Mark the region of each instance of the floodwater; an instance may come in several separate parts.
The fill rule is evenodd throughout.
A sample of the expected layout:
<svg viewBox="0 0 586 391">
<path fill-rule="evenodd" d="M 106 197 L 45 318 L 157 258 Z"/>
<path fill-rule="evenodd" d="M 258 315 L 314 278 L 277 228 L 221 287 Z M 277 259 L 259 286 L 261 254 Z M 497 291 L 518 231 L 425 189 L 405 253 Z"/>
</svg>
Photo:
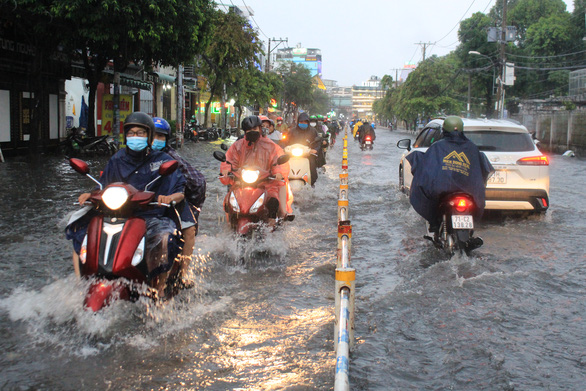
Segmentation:
<svg viewBox="0 0 586 391">
<path fill-rule="evenodd" d="M 181 152 L 208 177 L 208 194 L 202 213 L 192 272 L 198 283 L 196 289 L 185 291 L 163 306 L 146 300 L 135 303 L 120 302 L 95 315 L 82 309 L 84 283 L 74 277 L 70 259 L 71 247 L 62 232 L 78 194 L 92 187 L 91 181 L 73 172 L 62 158 L 16 159 L 0 165 L 0 389 L 37 390 L 300 390 L 333 389 L 335 361 L 333 349 L 334 276 L 337 235 L 337 203 L 342 144 L 341 137 L 328 155 L 328 164 L 314 187 L 296 195 L 296 219 L 262 241 L 239 246 L 223 222 L 222 200 L 226 190 L 216 179 L 220 164 L 210 156 L 220 146 L 206 143 L 188 144 Z M 374 150 L 363 152 L 349 140 L 350 217 L 353 225 L 352 262 L 357 274 L 355 347 L 350 362 L 350 381 L 352 390 L 583 390 L 586 378 L 586 262 L 584 236 L 586 229 L 586 161 L 553 156 L 551 160 L 551 209 L 543 216 L 493 216 L 479 224 L 477 232 L 486 243 L 469 257 L 457 256 L 447 259 L 422 238 L 425 223 L 410 207 L 407 197 L 398 191 L 398 163 L 401 153 L 395 143 L 408 135 L 379 128 Z M 105 159 L 88 159 L 93 173 L 99 174 Z"/>
</svg>

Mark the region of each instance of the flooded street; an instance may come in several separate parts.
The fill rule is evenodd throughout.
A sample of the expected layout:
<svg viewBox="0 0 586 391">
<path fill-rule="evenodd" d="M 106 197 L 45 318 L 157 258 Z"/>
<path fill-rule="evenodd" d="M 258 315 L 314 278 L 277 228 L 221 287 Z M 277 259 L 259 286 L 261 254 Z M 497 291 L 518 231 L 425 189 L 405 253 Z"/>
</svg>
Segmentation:
<svg viewBox="0 0 586 391">
<path fill-rule="evenodd" d="M 206 143 L 188 144 L 180 152 L 207 176 L 208 186 L 192 268 L 198 284 L 195 290 L 184 291 L 163 306 L 146 300 L 135 303 L 119 302 L 95 315 L 82 310 L 84 283 L 76 280 L 71 263 L 71 244 L 65 239 L 64 228 L 78 194 L 93 187 L 91 181 L 74 172 L 62 157 L 44 157 L 41 162 L 18 159 L 0 165 L 0 328 L 0 389 L 39 390 L 199 390 L 298 390 L 333 389 L 335 360 L 333 348 L 334 299 L 334 272 L 336 260 L 338 187 L 343 143 L 340 137 L 329 154 L 325 173 L 321 173 L 315 187 L 296 194 L 295 220 L 260 241 L 241 247 L 225 226 L 222 203 L 226 188 L 216 179 L 220 165 L 211 155 L 220 146 Z M 489 216 L 476 230 L 486 243 L 469 257 L 445 258 L 423 237 L 425 225 L 398 188 L 398 165 L 401 154 L 395 143 L 408 135 L 379 128 L 373 151 L 363 152 L 349 139 L 349 180 L 350 218 L 353 225 L 352 264 L 356 269 L 356 346 L 351 356 L 350 381 L 352 390 L 580 390 L 586 378 L 586 261 L 584 237 L 586 230 L 586 161 L 555 156 L 551 157 L 551 207 L 544 216 Z M 88 159 L 93 174 L 98 175 L 106 159 Z"/>
</svg>

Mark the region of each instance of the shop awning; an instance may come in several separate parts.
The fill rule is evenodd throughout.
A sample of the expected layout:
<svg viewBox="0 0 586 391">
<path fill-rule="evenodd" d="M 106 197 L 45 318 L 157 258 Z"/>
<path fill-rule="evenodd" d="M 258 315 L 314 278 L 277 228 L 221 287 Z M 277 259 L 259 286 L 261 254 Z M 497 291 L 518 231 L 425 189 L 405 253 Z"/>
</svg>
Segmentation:
<svg viewBox="0 0 586 391">
<path fill-rule="evenodd" d="M 150 72 L 150 74 L 154 75 L 159 78 L 160 83 L 161 82 L 168 83 L 175 83 L 176 81 L 176 77 L 172 76 L 159 72 Z"/>
</svg>

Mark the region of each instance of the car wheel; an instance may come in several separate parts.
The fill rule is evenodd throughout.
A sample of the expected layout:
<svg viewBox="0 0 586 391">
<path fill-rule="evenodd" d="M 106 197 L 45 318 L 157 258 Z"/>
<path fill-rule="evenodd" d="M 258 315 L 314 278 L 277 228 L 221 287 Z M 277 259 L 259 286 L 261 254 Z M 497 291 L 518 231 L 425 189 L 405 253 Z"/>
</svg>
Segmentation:
<svg viewBox="0 0 586 391">
<path fill-rule="evenodd" d="M 399 187 L 400 191 L 404 193 L 405 191 L 404 180 L 403 167 L 404 166 L 400 165 L 399 170 Z"/>
</svg>

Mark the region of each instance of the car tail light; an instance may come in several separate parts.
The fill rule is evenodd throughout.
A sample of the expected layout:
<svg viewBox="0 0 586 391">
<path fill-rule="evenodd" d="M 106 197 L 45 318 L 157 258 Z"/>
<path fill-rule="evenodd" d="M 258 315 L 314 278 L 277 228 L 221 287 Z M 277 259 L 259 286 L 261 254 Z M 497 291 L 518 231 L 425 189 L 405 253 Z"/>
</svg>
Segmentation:
<svg viewBox="0 0 586 391">
<path fill-rule="evenodd" d="M 516 163 L 520 165 L 549 165 L 549 160 L 547 156 L 543 155 L 539 156 L 537 156 L 527 157 L 519 159 Z"/>
<path fill-rule="evenodd" d="M 458 198 L 454 198 L 451 202 L 451 205 L 455 207 L 456 211 L 460 212 L 460 213 L 464 212 L 469 208 L 472 206 L 472 202 L 466 198 L 462 197 L 456 197 Z"/>
</svg>

